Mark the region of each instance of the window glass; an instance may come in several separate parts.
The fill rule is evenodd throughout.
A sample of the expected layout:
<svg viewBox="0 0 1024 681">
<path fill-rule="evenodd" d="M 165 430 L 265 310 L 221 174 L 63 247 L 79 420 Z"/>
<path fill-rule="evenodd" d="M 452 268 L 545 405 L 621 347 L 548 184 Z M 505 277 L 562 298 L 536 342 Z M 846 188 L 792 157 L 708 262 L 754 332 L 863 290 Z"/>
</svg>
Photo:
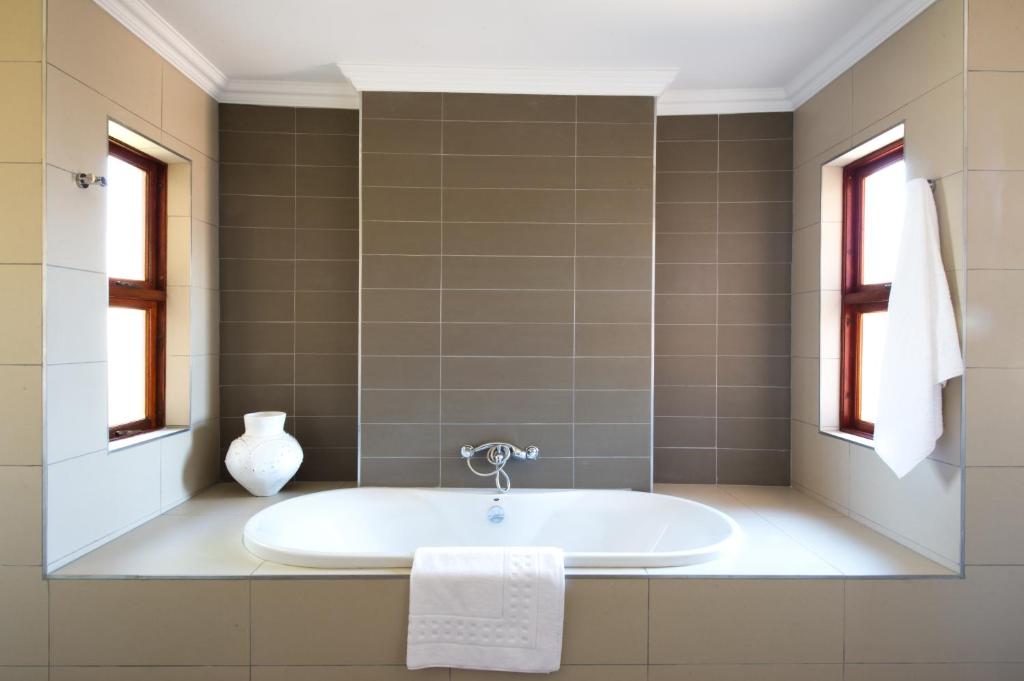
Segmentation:
<svg viewBox="0 0 1024 681">
<path fill-rule="evenodd" d="M 106 236 L 107 252 L 107 270 L 109 278 L 142 281 L 146 279 L 146 191 L 147 173 L 137 167 L 111 155 L 108 159 L 106 196 L 107 200 L 107 232 Z"/>
<path fill-rule="evenodd" d="M 861 316 L 859 391 L 859 419 L 869 423 L 875 423 L 877 415 L 883 351 L 888 322 L 888 310 L 884 311 L 867 313 Z"/>
<path fill-rule="evenodd" d="M 863 229 L 862 284 L 891 283 L 894 274 L 898 247 L 902 230 L 905 199 L 905 162 L 901 160 L 884 167 L 865 177 L 863 189 Z"/>
<path fill-rule="evenodd" d="M 108 423 L 110 427 L 136 422 L 146 418 L 147 320 L 147 310 L 129 307 L 109 307 L 108 312 Z"/>
</svg>

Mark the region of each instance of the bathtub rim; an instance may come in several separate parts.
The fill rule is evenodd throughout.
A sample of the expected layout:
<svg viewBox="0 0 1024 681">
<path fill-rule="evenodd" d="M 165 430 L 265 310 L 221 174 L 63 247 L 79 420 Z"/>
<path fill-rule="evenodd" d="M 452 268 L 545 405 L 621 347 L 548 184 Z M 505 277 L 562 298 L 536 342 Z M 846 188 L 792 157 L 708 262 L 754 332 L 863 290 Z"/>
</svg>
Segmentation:
<svg viewBox="0 0 1024 681">
<path fill-rule="evenodd" d="M 740 525 L 728 514 L 710 505 L 690 498 L 645 491 L 627 490 L 557 488 L 518 488 L 504 494 L 517 495 L 580 492 L 594 492 L 654 496 L 700 507 L 702 512 L 710 512 L 726 523 L 730 531 L 726 538 L 716 543 L 681 551 L 651 552 L 640 554 L 617 552 L 566 552 L 565 568 L 602 569 L 633 569 L 683 567 L 717 560 L 736 547 L 744 533 Z M 261 515 L 281 505 L 318 495 L 356 492 L 363 489 L 379 489 L 449 493 L 470 493 L 481 496 L 495 495 L 495 491 L 485 488 L 456 488 L 361 486 L 315 492 L 283 500 L 254 513 L 244 525 L 242 543 L 249 552 L 260 559 L 292 567 L 320 569 L 410 569 L 414 555 L 387 553 L 352 553 L 341 556 L 333 552 L 302 550 L 303 563 L 294 562 L 295 551 L 284 551 L 250 537 L 250 529 Z"/>
</svg>

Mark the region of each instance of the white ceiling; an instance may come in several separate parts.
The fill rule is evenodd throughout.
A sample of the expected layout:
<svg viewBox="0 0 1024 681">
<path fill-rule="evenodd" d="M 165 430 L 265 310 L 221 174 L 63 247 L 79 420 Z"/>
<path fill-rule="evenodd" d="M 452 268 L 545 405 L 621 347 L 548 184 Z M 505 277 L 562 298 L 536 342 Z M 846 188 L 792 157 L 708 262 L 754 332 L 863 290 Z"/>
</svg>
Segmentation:
<svg viewBox="0 0 1024 681">
<path fill-rule="evenodd" d="M 347 106 L 355 101 L 353 83 L 360 89 L 411 89 L 661 95 L 660 113 L 789 109 L 797 106 L 918 13 L 934 0 L 405 0 L 95 0 L 221 101 Z"/>
</svg>

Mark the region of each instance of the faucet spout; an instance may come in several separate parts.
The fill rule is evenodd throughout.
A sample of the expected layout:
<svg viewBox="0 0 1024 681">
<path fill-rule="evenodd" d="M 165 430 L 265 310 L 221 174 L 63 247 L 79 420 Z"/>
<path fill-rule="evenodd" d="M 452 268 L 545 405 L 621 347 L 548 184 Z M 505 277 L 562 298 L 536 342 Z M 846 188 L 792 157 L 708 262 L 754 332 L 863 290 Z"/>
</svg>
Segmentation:
<svg viewBox="0 0 1024 681">
<path fill-rule="evenodd" d="M 511 487 L 510 477 L 504 469 L 505 465 L 512 459 L 527 461 L 536 460 L 540 454 L 539 448 L 531 445 L 524 450 L 510 443 L 502 442 L 489 442 L 478 446 L 464 445 L 459 452 L 465 460 L 471 472 L 480 477 L 494 477 L 497 493 L 504 493 L 509 491 Z M 472 460 L 475 455 L 486 450 L 486 459 L 494 468 L 493 472 L 483 473 L 477 471 L 473 465 Z"/>
</svg>

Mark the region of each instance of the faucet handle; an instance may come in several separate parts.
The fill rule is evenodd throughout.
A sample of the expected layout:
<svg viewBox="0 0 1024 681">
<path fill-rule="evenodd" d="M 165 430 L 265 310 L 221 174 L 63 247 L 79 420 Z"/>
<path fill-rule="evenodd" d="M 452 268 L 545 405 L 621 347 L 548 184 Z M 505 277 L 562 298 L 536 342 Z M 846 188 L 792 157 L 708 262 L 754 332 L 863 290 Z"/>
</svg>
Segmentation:
<svg viewBox="0 0 1024 681">
<path fill-rule="evenodd" d="M 469 459 L 473 457 L 475 453 L 476 449 L 471 445 L 463 445 L 460 451 L 461 456 L 465 459 Z"/>
<path fill-rule="evenodd" d="M 525 451 L 525 458 L 528 460 L 535 460 L 540 456 L 540 451 L 538 447 L 534 446 L 528 446 Z"/>
</svg>

